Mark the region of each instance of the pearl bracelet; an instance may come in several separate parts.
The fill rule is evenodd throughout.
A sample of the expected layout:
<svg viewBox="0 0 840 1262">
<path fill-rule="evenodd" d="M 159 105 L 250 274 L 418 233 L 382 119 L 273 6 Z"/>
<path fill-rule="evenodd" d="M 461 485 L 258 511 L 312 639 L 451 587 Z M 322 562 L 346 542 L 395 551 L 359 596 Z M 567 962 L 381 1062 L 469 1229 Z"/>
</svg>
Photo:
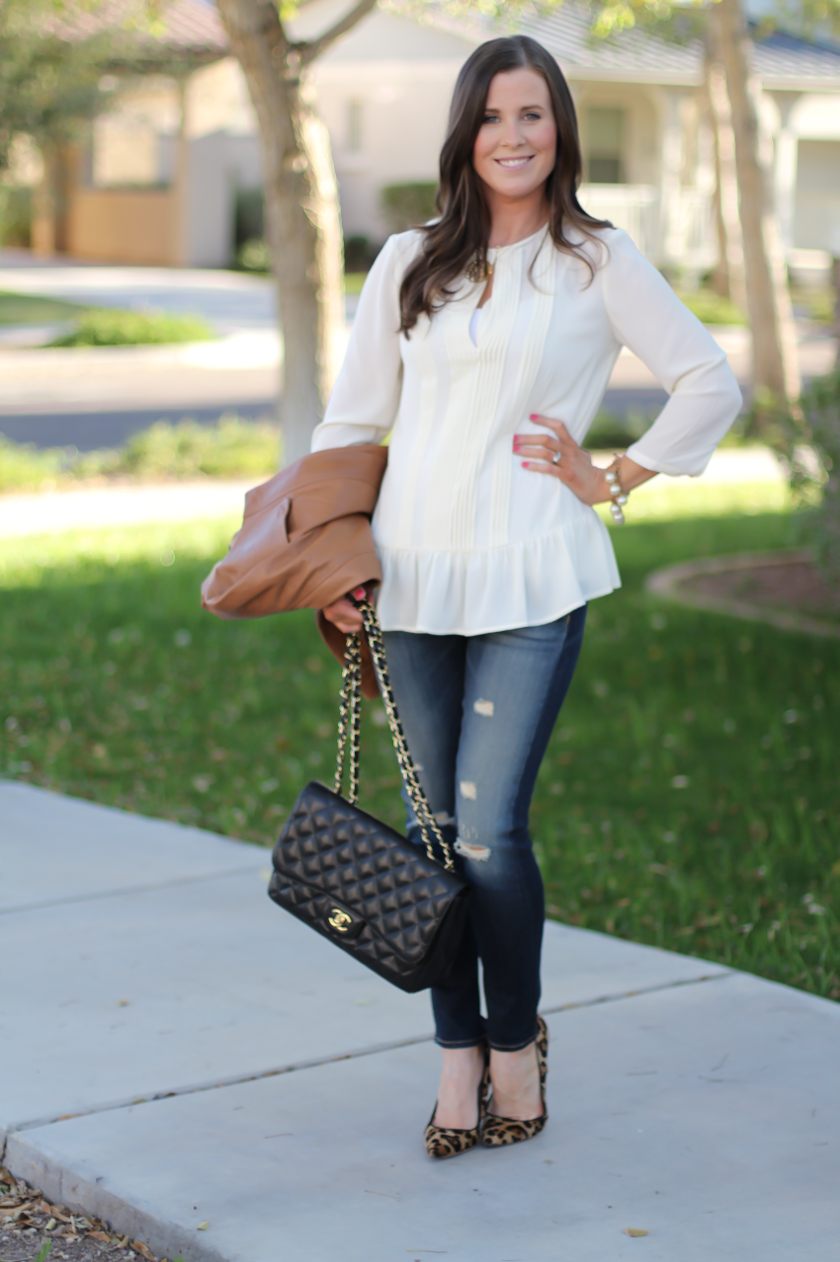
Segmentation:
<svg viewBox="0 0 840 1262">
<path fill-rule="evenodd" d="M 605 471 L 605 477 L 612 500 L 610 504 L 610 511 L 616 525 L 625 524 L 625 517 L 621 507 L 627 503 L 628 494 L 623 491 L 619 480 L 620 458 L 616 453 L 612 464 Z"/>
</svg>

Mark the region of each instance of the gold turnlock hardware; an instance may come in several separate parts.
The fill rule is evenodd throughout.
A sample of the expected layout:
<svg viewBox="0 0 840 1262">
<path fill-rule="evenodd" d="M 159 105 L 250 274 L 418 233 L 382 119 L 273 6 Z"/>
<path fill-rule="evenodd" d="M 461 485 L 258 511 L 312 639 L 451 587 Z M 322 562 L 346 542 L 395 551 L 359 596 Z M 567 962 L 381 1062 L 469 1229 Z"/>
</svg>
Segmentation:
<svg viewBox="0 0 840 1262">
<path fill-rule="evenodd" d="M 328 923 L 339 932 L 346 933 L 352 922 L 352 917 L 339 908 L 333 908 L 332 915 L 328 917 Z"/>
</svg>

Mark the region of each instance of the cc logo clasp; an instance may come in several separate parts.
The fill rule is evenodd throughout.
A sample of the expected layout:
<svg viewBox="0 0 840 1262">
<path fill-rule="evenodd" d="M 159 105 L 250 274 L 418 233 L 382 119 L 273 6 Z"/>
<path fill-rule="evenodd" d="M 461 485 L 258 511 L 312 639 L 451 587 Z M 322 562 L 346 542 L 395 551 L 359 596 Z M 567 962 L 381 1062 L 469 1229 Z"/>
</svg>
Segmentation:
<svg viewBox="0 0 840 1262">
<path fill-rule="evenodd" d="M 352 917 L 339 908 L 334 908 L 331 915 L 328 918 L 328 923 L 339 932 L 346 933 L 352 922 Z"/>
</svg>

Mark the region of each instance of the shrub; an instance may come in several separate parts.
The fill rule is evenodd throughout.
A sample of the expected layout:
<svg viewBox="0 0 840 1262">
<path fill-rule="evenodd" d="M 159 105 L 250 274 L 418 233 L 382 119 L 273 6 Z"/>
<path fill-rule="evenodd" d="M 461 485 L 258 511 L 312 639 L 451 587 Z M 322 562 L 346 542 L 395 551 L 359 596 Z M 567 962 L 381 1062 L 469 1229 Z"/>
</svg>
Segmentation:
<svg viewBox="0 0 840 1262">
<path fill-rule="evenodd" d="M 344 258 L 345 272 L 350 273 L 368 272 L 377 254 L 377 250 L 371 243 L 368 237 L 361 235 L 353 235 L 344 239 Z"/>
<path fill-rule="evenodd" d="M 210 340 L 214 335 L 206 321 L 198 316 L 170 315 L 156 311 L 138 312 L 121 310 L 93 309 L 82 314 L 72 332 L 51 342 L 50 347 L 71 347 L 126 346 L 146 344 L 169 344 Z"/>
<path fill-rule="evenodd" d="M 383 214 L 392 232 L 401 232 L 426 222 L 435 216 L 434 200 L 437 189 L 437 182 L 413 182 L 387 185 L 380 190 L 380 197 Z"/>
<path fill-rule="evenodd" d="M 271 256 L 267 242 L 260 238 L 251 238 L 243 243 L 237 252 L 236 261 L 236 267 L 240 270 L 259 273 L 268 273 L 271 269 Z"/>
<path fill-rule="evenodd" d="M 47 484 L 51 486 L 114 478 L 159 480 L 195 477 L 263 478 L 275 472 L 279 465 L 279 427 L 273 424 L 244 421 L 228 416 L 211 425 L 204 425 L 188 420 L 176 423 L 161 421 L 131 438 L 122 449 L 104 449 L 80 454 L 74 447 L 37 450 L 32 444 L 17 444 L 0 435 L 0 491 L 37 490 Z"/>
<path fill-rule="evenodd" d="M 241 477 L 271 473 L 277 470 L 279 437 L 277 427 L 267 423 L 244 422 L 234 417 L 223 417 L 216 425 L 207 426 L 188 420 L 176 424 L 160 421 L 129 440 L 113 472 L 141 477 L 170 477 L 183 478 L 195 475 Z"/>
<path fill-rule="evenodd" d="M 27 187 L 6 186 L 0 189 L 0 244 L 6 247 L 14 247 L 29 248 L 31 244 L 32 206 L 32 190 Z"/>
<path fill-rule="evenodd" d="M 27 488 L 36 490 L 43 482 L 54 480 L 66 465 L 65 453 L 60 449 L 51 449 L 39 452 L 32 444 L 17 444 L 0 433 L 0 492 Z"/>
<path fill-rule="evenodd" d="M 701 289 L 690 293 L 680 292 L 681 301 L 705 324 L 716 325 L 745 325 L 747 321 L 744 312 L 728 299 L 708 289 Z"/>
<path fill-rule="evenodd" d="M 585 448 L 590 449 L 625 449 L 643 435 L 651 425 L 653 417 L 632 409 L 624 418 L 602 410 L 597 413 L 585 438 Z"/>
<path fill-rule="evenodd" d="M 812 537 L 820 566 L 829 582 L 840 585 L 840 370 L 826 376 L 814 380 L 801 397 L 800 404 L 807 429 L 806 440 L 816 454 L 819 464 L 818 469 L 811 472 L 811 481 L 821 487 L 821 497 L 815 513 L 810 516 Z"/>
<path fill-rule="evenodd" d="M 262 240 L 265 235 L 265 211 L 263 190 L 259 188 L 241 188 L 236 190 L 234 212 L 234 245 L 237 252 L 247 242 L 255 239 Z"/>
</svg>

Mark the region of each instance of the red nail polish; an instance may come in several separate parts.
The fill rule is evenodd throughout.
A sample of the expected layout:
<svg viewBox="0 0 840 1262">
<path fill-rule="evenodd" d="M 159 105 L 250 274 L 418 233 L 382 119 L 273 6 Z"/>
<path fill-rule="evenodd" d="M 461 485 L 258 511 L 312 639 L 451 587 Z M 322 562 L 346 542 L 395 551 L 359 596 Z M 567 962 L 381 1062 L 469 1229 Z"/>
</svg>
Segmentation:
<svg viewBox="0 0 840 1262">
<path fill-rule="evenodd" d="M 530 414 L 529 416 L 529 420 L 535 421 L 533 420 L 539 419 L 538 418 L 537 414 Z"/>
<path fill-rule="evenodd" d="M 365 598 L 366 594 L 364 587 L 359 587 L 353 591 L 352 595 L 357 599 L 361 599 Z"/>
</svg>

